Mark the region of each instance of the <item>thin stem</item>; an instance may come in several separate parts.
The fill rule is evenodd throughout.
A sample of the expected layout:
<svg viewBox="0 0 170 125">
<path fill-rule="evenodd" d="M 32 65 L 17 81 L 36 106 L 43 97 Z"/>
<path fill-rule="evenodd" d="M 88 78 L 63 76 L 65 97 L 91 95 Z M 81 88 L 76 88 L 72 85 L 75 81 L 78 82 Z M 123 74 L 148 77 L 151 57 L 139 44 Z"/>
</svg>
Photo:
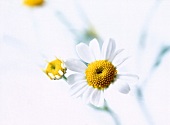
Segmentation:
<svg viewBox="0 0 170 125">
<path fill-rule="evenodd" d="M 67 78 L 64 74 L 62 78 L 67 82 Z"/>
<path fill-rule="evenodd" d="M 121 125 L 120 121 L 116 113 L 113 111 L 111 109 L 108 105 L 105 99 L 104 101 L 104 106 L 102 107 L 97 107 L 91 104 L 89 104 L 91 107 L 95 109 L 100 111 L 104 111 L 108 113 L 112 118 L 115 124 L 116 125 Z"/>
<path fill-rule="evenodd" d="M 161 64 L 162 60 L 162 59 L 165 55 L 166 54 L 170 51 L 170 47 L 168 46 L 164 46 L 166 47 L 162 48 L 156 59 L 155 63 L 153 64 L 151 69 L 147 76 L 148 76 L 142 83 L 142 84 L 137 90 L 137 98 L 140 108 L 141 106 L 142 111 L 144 114 L 147 120 L 150 125 L 154 125 L 153 122 L 153 121 L 144 101 L 143 95 L 145 86 L 147 85 L 149 78 L 151 78 L 154 73 L 157 69 L 160 64 Z"/>
<path fill-rule="evenodd" d="M 145 103 L 143 98 L 143 94 L 141 90 L 139 89 L 137 92 L 137 101 L 139 105 L 141 110 L 144 115 L 145 118 L 148 123 L 148 125 L 154 125 L 155 124 L 149 111 Z"/>
<path fill-rule="evenodd" d="M 149 79 L 153 75 L 153 71 L 152 70 L 148 73 L 148 77 L 145 79 L 144 80 L 142 83 L 143 83 L 142 86 L 138 87 L 137 90 L 136 98 L 140 108 L 148 124 L 149 125 L 154 125 L 154 122 L 149 110 L 148 109 L 145 103 L 144 97 L 143 92 L 144 94 L 143 90 L 144 92 L 144 87 L 145 87 Z"/>
<path fill-rule="evenodd" d="M 67 27 L 70 32 L 74 34 L 74 35 L 77 40 L 81 40 L 81 34 L 78 32 L 76 30 L 73 25 L 65 16 L 62 12 L 58 11 L 57 11 L 56 15 L 58 18 L 58 20 L 59 18 L 61 22 Z"/>
<path fill-rule="evenodd" d="M 159 8 L 161 1 L 162 0 L 155 0 L 153 5 L 148 13 L 144 22 L 143 27 L 141 31 L 141 33 L 139 41 L 140 48 L 143 49 L 145 48 L 146 41 L 148 36 L 148 32 L 149 26 L 154 16 Z"/>
<path fill-rule="evenodd" d="M 105 102 L 105 106 L 104 107 L 105 111 L 107 111 L 111 116 L 114 120 L 116 125 L 121 125 L 120 121 L 118 117 L 115 112 L 114 113 L 108 105 L 106 101 Z"/>
</svg>

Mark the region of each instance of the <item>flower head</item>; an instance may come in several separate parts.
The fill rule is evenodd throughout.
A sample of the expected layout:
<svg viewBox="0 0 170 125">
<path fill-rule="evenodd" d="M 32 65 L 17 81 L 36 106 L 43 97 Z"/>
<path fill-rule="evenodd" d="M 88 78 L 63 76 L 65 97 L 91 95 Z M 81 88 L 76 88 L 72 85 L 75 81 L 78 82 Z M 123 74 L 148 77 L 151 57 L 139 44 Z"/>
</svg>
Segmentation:
<svg viewBox="0 0 170 125">
<path fill-rule="evenodd" d="M 24 0 L 24 4 L 28 6 L 33 6 L 31 7 L 36 6 L 40 6 L 44 4 L 44 0 Z"/>
<path fill-rule="evenodd" d="M 48 62 L 46 69 L 44 71 L 50 79 L 55 80 L 57 80 L 63 77 L 66 72 L 66 68 L 63 61 L 57 58 L 57 59 L 54 60 L 50 62 Z"/>
<path fill-rule="evenodd" d="M 82 61 L 75 59 L 68 59 L 65 63 L 68 69 L 69 69 L 75 72 L 75 73 L 68 76 L 67 81 L 71 86 L 72 95 L 74 95 L 78 97 L 82 97 L 84 101 L 89 102 L 96 106 L 100 106 L 103 104 L 104 100 L 104 91 L 112 85 L 116 85 L 116 83 L 118 87 L 117 87 L 120 92 L 125 94 L 129 92 L 130 90 L 130 86 L 126 83 L 117 84 L 116 80 L 119 79 L 126 77 L 130 77 L 138 79 L 138 76 L 131 74 L 121 74 L 118 69 L 119 67 L 127 58 L 121 59 L 118 63 L 114 63 L 114 59 L 118 57 L 116 56 L 124 50 L 122 49 L 115 51 L 116 47 L 115 42 L 113 39 L 109 39 L 109 40 L 104 42 L 102 46 L 101 51 L 100 49 L 98 41 L 94 38 L 89 44 L 89 46 L 83 43 L 81 43 L 76 46 L 76 50 L 78 55 L 81 59 Z"/>
</svg>

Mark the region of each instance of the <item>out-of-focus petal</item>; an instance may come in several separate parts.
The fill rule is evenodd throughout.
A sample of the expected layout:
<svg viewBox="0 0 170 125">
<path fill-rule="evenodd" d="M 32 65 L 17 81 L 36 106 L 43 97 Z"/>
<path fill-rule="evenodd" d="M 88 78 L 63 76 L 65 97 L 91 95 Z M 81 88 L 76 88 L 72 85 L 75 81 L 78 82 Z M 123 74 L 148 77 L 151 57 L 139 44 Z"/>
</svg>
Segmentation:
<svg viewBox="0 0 170 125">
<path fill-rule="evenodd" d="M 89 44 L 89 46 L 96 60 L 99 60 L 100 58 L 100 49 L 99 44 L 97 40 L 98 39 L 93 39 Z"/>
<path fill-rule="evenodd" d="M 92 93 L 94 89 L 95 88 L 93 88 L 89 86 L 88 88 L 84 93 L 82 97 L 82 99 L 85 103 L 89 103 Z"/>
<path fill-rule="evenodd" d="M 102 59 L 106 59 L 107 60 L 112 61 L 112 56 L 114 53 L 116 46 L 115 41 L 113 39 L 109 39 L 109 41 L 106 41 L 103 43 L 101 56 L 102 56 Z"/>
<path fill-rule="evenodd" d="M 117 50 L 112 56 L 111 54 L 110 61 L 112 62 L 116 56 L 124 50 L 125 49 L 121 49 Z"/>
<path fill-rule="evenodd" d="M 76 46 L 76 50 L 78 55 L 84 62 L 89 63 L 94 61 L 95 59 L 91 50 L 86 44 L 82 43 L 81 43 L 77 45 Z"/>
<path fill-rule="evenodd" d="M 67 80 L 68 84 L 72 85 L 73 84 L 79 81 L 84 80 L 85 80 L 85 75 L 84 74 L 80 74 L 76 73 L 78 74 L 72 74 L 67 77 Z"/>
<path fill-rule="evenodd" d="M 70 91 L 72 96 L 75 96 L 73 95 L 77 94 L 83 89 L 87 86 L 87 82 L 85 80 L 83 81 L 79 81 L 72 85 Z M 82 93 L 81 92 L 81 94 L 82 94 Z"/>
<path fill-rule="evenodd" d="M 123 74 L 117 74 L 117 78 L 121 80 L 132 81 L 136 81 L 140 78 L 136 75 L 132 74 L 127 74 L 129 73 L 125 74 L 121 73 Z"/>
<path fill-rule="evenodd" d="M 117 84 L 116 87 L 118 90 L 120 92 L 124 94 L 128 94 L 130 90 L 130 88 L 128 84 L 124 82 L 118 82 L 120 83 L 115 83 Z"/>
<path fill-rule="evenodd" d="M 88 67 L 84 64 L 84 63 L 79 60 L 75 59 L 69 59 L 67 60 L 66 60 L 65 64 L 67 68 L 73 71 L 81 73 L 84 73 L 86 68 Z"/>
<path fill-rule="evenodd" d="M 94 105 L 98 107 L 102 106 L 104 103 L 104 96 L 103 91 L 96 89 L 95 88 L 92 94 L 90 102 Z"/>
<path fill-rule="evenodd" d="M 126 57 L 122 59 L 116 62 L 115 62 L 114 66 L 117 67 L 118 67 L 128 59 L 130 58 L 128 57 Z"/>
</svg>

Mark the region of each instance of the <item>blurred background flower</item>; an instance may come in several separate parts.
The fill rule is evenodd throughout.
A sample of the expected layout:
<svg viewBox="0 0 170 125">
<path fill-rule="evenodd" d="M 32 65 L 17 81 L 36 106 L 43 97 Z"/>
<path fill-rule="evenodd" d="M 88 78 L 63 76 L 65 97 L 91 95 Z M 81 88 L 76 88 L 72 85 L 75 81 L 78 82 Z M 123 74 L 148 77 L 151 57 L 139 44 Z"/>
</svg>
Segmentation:
<svg viewBox="0 0 170 125">
<path fill-rule="evenodd" d="M 23 0 L 16 1 L 12 0 L 0 0 L 0 67 L 1 71 L 0 80 L 0 124 L 3 125 L 54 125 L 58 124 L 65 125 L 71 124 L 78 125 L 111 125 L 115 124 L 128 125 L 165 125 L 169 123 L 170 109 L 170 94 L 169 90 L 170 86 L 168 77 L 170 73 L 170 34 L 170 2 L 167 0 L 149 0 L 139 1 L 133 0 L 129 1 L 125 0 L 120 1 L 116 0 L 100 1 L 95 0 L 89 1 L 80 1 L 76 0 L 72 1 L 60 0 L 46 0 L 44 6 L 34 7 L 28 7 L 23 5 Z M 81 103 L 81 101 L 70 98 L 67 92 L 69 88 L 65 81 L 61 80 L 57 81 L 50 81 L 41 70 L 40 68 L 45 67 L 44 60 L 53 60 L 55 56 L 64 59 L 70 57 L 77 58 L 75 51 L 75 44 L 82 42 L 88 42 L 95 37 L 100 41 L 105 38 L 112 37 L 117 41 L 118 48 L 124 48 L 131 57 L 125 64 L 134 66 L 122 67 L 125 71 L 132 71 L 140 77 L 137 87 L 134 91 L 133 95 L 126 96 L 116 92 L 110 91 L 107 97 L 107 105 L 115 112 L 110 113 L 117 119 L 121 122 L 115 122 L 109 114 L 102 110 L 97 110 Z"/>
<path fill-rule="evenodd" d="M 34 6 L 40 6 L 44 4 L 44 0 L 24 0 L 24 2 L 23 2 L 25 5 L 33 7 Z"/>
</svg>

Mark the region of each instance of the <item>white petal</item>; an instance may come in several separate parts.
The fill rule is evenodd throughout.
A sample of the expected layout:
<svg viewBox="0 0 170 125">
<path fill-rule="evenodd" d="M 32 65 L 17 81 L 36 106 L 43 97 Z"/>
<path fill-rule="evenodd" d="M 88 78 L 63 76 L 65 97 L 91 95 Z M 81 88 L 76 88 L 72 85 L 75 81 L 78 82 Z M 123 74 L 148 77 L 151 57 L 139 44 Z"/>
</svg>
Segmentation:
<svg viewBox="0 0 170 125">
<path fill-rule="evenodd" d="M 99 44 L 97 40 L 98 39 L 93 39 L 89 44 L 89 46 L 96 60 L 99 60 L 100 58 L 100 49 Z"/>
<path fill-rule="evenodd" d="M 48 76 L 52 79 L 56 78 L 55 77 L 52 73 L 48 73 Z"/>
<path fill-rule="evenodd" d="M 93 55 L 93 54 L 90 49 L 86 44 L 82 43 L 81 43 L 77 45 L 76 46 L 76 50 L 79 57 L 85 62 L 89 63 L 94 61 L 95 59 Z"/>
<path fill-rule="evenodd" d="M 91 96 L 92 93 L 93 91 L 95 89 L 89 86 L 88 87 L 88 88 L 84 93 L 82 97 L 82 99 L 85 103 L 89 103 Z"/>
<path fill-rule="evenodd" d="M 115 64 L 115 67 L 118 67 L 119 66 L 129 58 L 130 57 L 125 57 L 127 58 L 124 58 L 116 62 L 115 62 L 114 66 Z"/>
<path fill-rule="evenodd" d="M 103 44 L 102 49 L 102 59 L 105 59 L 111 61 L 112 60 L 112 56 L 114 53 L 116 47 L 115 42 L 113 39 L 109 39 L 109 41 L 105 41 Z"/>
<path fill-rule="evenodd" d="M 90 100 L 92 104 L 98 107 L 103 105 L 104 101 L 103 91 L 96 89 L 95 89 L 92 94 L 91 99 L 92 100 Z"/>
<path fill-rule="evenodd" d="M 84 86 L 75 93 L 72 94 L 72 96 L 76 98 L 81 97 L 83 96 L 84 92 L 88 89 L 88 85 L 86 85 Z"/>
<path fill-rule="evenodd" d="M 72 96 L 79 93 L 79 92 L 87 86 L 87 82 L 84 80 L 85 81 L 81 81 L 77 82 L 71 86 L 70 91 Z"/>
<path fill-rule="evenodd" d="M 57 72 L 62 76 L 64 73 L 60 70 Z"/>
<path fill-rule="evenodd" d="M 125 94 L 129 93 L 130 89 L 129 85 L 128 84 L 123 82 L 119 82 L 118 84 L 117 82 L 117 88 L 119 91 L 120 92 L 124 94 Z"/>
<path fill-rule="evenodd" d="M 134 81 L 136 81 L 140 78 L 136 75 L 132 74 L 117 74 L 117 78 L 121 80 Z"/>
<path fill-rule="evenodd" d="M 117 50 L 114 54 L 111 55 L 110 60 L 112 62 L 116 56 L 124 50 L 125 49 L 121 49 Z"/>
<path fill-rule="evenodd" d="M 77 74 L 79 73 L 75 74 L 72 74 L 67 77 L 67 80 L 68 84 L 72 85 L 73 84 L 77 82 L 85 79 L 85 76 L 82 74 Z"/>
<path fill-rule="evenodd" d="M 69 59 L 67 60 L 66 60 L 65 64 L 67 68 L 73 71 L 81 73 L 84 73 L 86 68 L 88 67 L 84 64 L 84 63 L 79 60 L 73 59 Z"/>
</svg>

